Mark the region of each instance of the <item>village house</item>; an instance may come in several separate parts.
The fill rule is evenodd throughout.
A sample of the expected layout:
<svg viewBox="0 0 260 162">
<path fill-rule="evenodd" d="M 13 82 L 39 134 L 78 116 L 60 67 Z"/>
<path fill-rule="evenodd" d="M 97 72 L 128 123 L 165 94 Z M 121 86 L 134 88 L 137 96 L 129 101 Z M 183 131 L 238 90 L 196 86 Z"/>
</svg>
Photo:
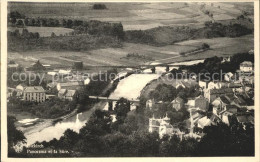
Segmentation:
<svg viewBox="0 0 260 162">
<path fill-rule="evenodd" d="M 174 128 L 170 123 L 170 117 L 169 119 L 166 113 L 166 116 L 163 118 L 159 118 L 161 119 L 154 118 L 154 116 L 151 118 L 149 118 L 149 132 L 157 132 L 159 133 L 159 137 L 161 138 L 165 135 L 169 135 L 170 136 L 174 134 L 179 135 L 179 136 L 182 140 L 182 136 L 183 134 L 178 128 Z"/>
<path fill-rule="evenodd" d="M 173 108 L 177 110 L 175 111 L 179 111 L 179 110 L 184 107 L 184 102 L 182 98 L 178 97 L 174 99 L 171 103 Z"/>
<path fill-rule="evenodd" d="M 199 83 L 198 83 L 200 87 L 204 90 L 208 88 L 208 83 L 210 82 L 204 81 L 199 80 Z"/>
<path fill-rule="evenodd" d="M 30 65 L 32 66 L 29 67 L 25 69 L 28 71 L 43 71 L 47 69 L 41 64 L 39 60 L 38 61 Z"/>
<path fill-rule="evenodd" d="M 224 57 L 221 62 L 221 63 L 230 62 L 231 61 L 230 57 Z"/>
<path fill-rule="evenodd" d="M 254 116 L 253 116 L 249 114 L 245 114 L 243 115 L 237 115 L 236 118 L 238 122 L 244 125 L 245 124 L 249 123 L 254 124 Z"/>
<path fill-rule="evenodd" d="M 250 54 L 254 54 L 254 50 L 252 49 L 247 52 Z"/>
<path fill-rule="evenodd" d="M 74 90 L 78 90 L 84 87 L 84 83 L 81 81 L 70 81 L 72 82 L 58 83 L 57 83 L 56 87 L 59 92 L 61 89 Z"/>
<path fill-rule="evenodd" d="M 233 115 L 233 113 L 227 111 L 223 112 L 223 113 L 221 117 L 222 122 L 228 125 L 230 125 L 231 119 L 231 118 Z"/>
<path fill-rule="evenodd" d="M 146 101 L 146 108 L 151 109 L 152 109 L 152 108 L 155 104 L 155 103 L 154 99 L 150 99 Z"/>
<path fill-rule="evenodd" d="M 243 90 L 243 85 L 240 83 L 227 83 L 226 88 L 230 88 L 235 92 L 240 92 L 240 94 Z"/>
<path fill-rule="evenodd" d="M 212 81 L 208 83 L 208 89 L 220 89 L 224 87 L 226 87 L 226 83 L 217 81 L 218 82 L 214 82 Z"/>
<path fill-rule="evenodd" d="M 66 70 L 60 69 L 58 72 L 58 74 L 62 76 L 66 76 L 71 74 L 71 70 L 69 69 L 70 70 Z"/>
<path fill-rule="evenodd" d="M 239 73 L 239 77 L 238 78 L 240 82 L 241 83 L 246 84 L 244 83 L 249 84 L 254 84 L 254 75 L 246 73 Z"/>
<path fill-rule="evenodd" d="M 229 95 L 233 95 L 234 93 L 232 89 L 230 88 L 223 88 L 219 89 L 209 89 L 204 91 L 204 97 L 208 99 L 210 103 L 214 101 L 214 100 L 222 95 L 226 95 L 225 94 Z"/>
<path fill-rule="evenodd" d="M 44 102 L 46 100 L 45 91 L 43 88 L 44 87 L 38 86 L 33 86 L 29 87 L 25 87 L 23 91 L 23 100 L 28 101 L 40 102 Z"/>
<path fill-rule="evenodd" d="M 234 74 L 230 72 L 226 73 L 224 76 L 224 80 L 228 82 L 230 82 L 234 80 Z"/>
<path fill-rule="evenodd" d="M 206 126 L 210 126 L 212 123 L 212 121 L 206 116 L 203 117 L 198 120 L 198 125 L 197 126 L 202 129 Z"/>
<path fill-rule="evenodd" d="M 219 115 L 219 114 L 223 109 L 224 111 L 224 107 L 228 104 L 230 104 L 228 100 L 223 96 L 217 98 L 212 102 L 213 108 L 213 112 L 215 115 Z"/>
<path fill-rule="evenodd" d="M 195 105 L 194 106 L 199 108 L 200 110 L 204 111 L 208 111 L 209 107 L 209 103 L 208 99 L 201 95 L 196 98 L 195 99 Z"/>
<path fill-rule="evenodd" d="M 13 61 L 9 61 L 7 65 L 8 70 L 15 71 L 18 69 L 19 65 L 20 64 L 18 64 Z"/>
<path fill-rule="evenodd" d="M 245 61 L 241 63 L 240 66 L 240 71 L 243 72 L 252 72 L 253 70 L 253 63 L 249 61 Z"/>
<path fill-rule="evenodd" d="M 77 92 L 78 91 L 74 90 L 61 89 L 58 93 L 58 97 L 61 99 L 68 100 L 72 101 L 73 100 L 76 98 L 77 98 Z"/>
<path fill-rule="evenodd" d="M 231 95 L 227 96 L 228 95 L 221 95 L 221 96 L 217 98 L 212 102 L 213 108 L 213 113 L 217 115 L 218 115 L 223 111 L 227 111 L 227 110 L 231 112 L 231 111 L 233 112 L 237 112 L 237 110 L 233 110 L 239 108 L 239 104 L 238 106 L 234 101 L 235 98 L 236 100 L 236 97 Z"/>
</svg>

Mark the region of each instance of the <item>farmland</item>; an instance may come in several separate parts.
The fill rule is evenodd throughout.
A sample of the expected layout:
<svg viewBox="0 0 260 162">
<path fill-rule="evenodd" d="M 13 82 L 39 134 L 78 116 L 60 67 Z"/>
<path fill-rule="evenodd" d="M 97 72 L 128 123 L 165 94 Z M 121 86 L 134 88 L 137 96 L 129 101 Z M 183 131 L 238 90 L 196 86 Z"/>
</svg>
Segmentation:
<svg viewBox="0 0 260 162">
<path fill-rule="evenodd" d="M 7 6 L 12 11 L 17 11 L 30 17 L 41 17 L 63 19 L 97 20 L 111 22 L 120 22 L 124 25 L 124 30 L 143 30 L 152 28 L 160 26 L 173 26 L 188 25 L 188 24 L 198 26 L 202 25 L 206 21 L 212 20 L 209 16 L 204 14 L 200 9 L 202 3 L 181 3 L 183 2 L 173 3 L 169 3 L 163 2 L 165 3 L 103 3 L 107 6 L 107 10 L 93 10 L 92 7 L 93 3 L 70 3 L 62 4 L 56 3 L 48 4 L 40 3 L 32 5 L 29 3 L 18 3 Z M 205 6 L 205 10 L 209 10 L 213 15 L 214 20 L 224 20 L 231 19 L 235 18 L 241 14 L 241 10 L 247 10 L 252 9 L 252 5 L 248 4 L 248 5 L 242 7 L 237 3 L 213 3 L 215 4 L 207 3 L 203 3 Z"/>
<path fill-rule="evenodd" d="M 18 63 L 25 67 L 30 66 L 34 62 L 39 59 L 43 64 L 49 64 L 56 68 L 63 67 L 67 67 L 67 68 L 72 66 L 73 61 L 83 61 L 84 65 L 92 66 L 105 65 L 137 65 L 147 63 L 143 61 L 145 60 L 127 59 L 126 57 L 128 53 L 137 53 L 151 58 L 154 60 L 169 58 L 175 57 L 172 59 L 167 59 L 166 63 L 171 62 L 176 62 L 188 60 L 201 59 L 209 57 L 218 56 L 228 56 L 233 54 L 238 53 L 246 52 L 253 48 L 253 35 L 244 36 L 235 38 L 223 38 L 205 39 L 191 40 L 177 43 L 161 47 L 130 43 L 123 43 L 123 46 L 120 48 L 106 48 L 87 51 L 82 52 L 56 51 L 43 51 L 17 52 L 9 52 L 8 57 L 10 60 L 14 60 Z M 210 45 L 210 50 L 196 54 L 187 56 L 180 56 L 178 52 L 183 52 L 195 49 L 201 45 L 202 43 L 206 43 Z"/>
<path fill-rule="evenodd" d="M 244 33 L 226 36 L 225 34 L 214 34 L 227 27 L 216 28 L 215 26 L 219 26 L 216 22 L 212 28 L 205 28 L 205 22 L 215 20 L 226 25 L 233 23 L 240 23 L 245 26 L 252 28 L 254 24 L 247 19 L 239 20 L 236 18 L 241 15 L 242 11 L 248 11 L 252 10 L 253 4 L 243 5 L 228 3 L 169 3 L 104 3 L 107 9 L 101 10 L 96 10 L 92 9 L 93 3 L 33 3 L 15 3 L 8 6 L 10 12 L 17 11 L 31 18 L 44 18 L 80 20 L 86 21 L 93 20 L 98 20 L 108 22 L 122 22 L 125 33 L 125 39 L 118 41 L 116 37 L 105 37 L 102 32 L 97 35 L 83 35 L 48 38 L 44 38 L 37 40 L 25 43 L 28 50 L 21 45 L 22 49 L 14 50 L 9 51 L 8 58 L 14 60 L 23 67 L 27 67 L 37 60 L 39 60 L 44 64 L 49 64 L 55 68 L 67 68 L 72 66 L 73 61 L 83 61 L 84 65 L 94 66 L 103 65 L 127 65 L 132 66 L 154 62 L 165 63 L 176 62 L 188 60 L 201 59 L 216 56 L 227 56 L 248 51 L 254 48 L 253 34 Z M 41 37 L 49 37 L 53 31 L 57 35 L 69 33 L 74 30 L 72 28 L 52 27 L 26 27 L 31 32 L 39 32 Z M 204 43 L 210 44 L 210 49 L 202 52 L 186 56 L 180 56 L 181 53 L 198 49 Z M 11 47 L 17 44 L 15 38 L 8 43 Z M 135 54 L 143 59 L 138 59 L 134 57 L 127 57 L 128 54 Z M 231 26 L 229 31 L 236 31 L 242 29 Z M 203 5 L 204 10 L 208 10 L 213 16 L 211 17 L 202 10 Z M 8 30 L 14 30 L 14 27 L 8 27 Z M 20 43 L 23 44 L 23 39 L 19 39 Z M 137 34 L 133 31 L 128 30 L 137 30 Z M 212 35 L 211 39 L 205 39 Z M 253 16 L 250 12 L 248 17 Z"/>
</svg>

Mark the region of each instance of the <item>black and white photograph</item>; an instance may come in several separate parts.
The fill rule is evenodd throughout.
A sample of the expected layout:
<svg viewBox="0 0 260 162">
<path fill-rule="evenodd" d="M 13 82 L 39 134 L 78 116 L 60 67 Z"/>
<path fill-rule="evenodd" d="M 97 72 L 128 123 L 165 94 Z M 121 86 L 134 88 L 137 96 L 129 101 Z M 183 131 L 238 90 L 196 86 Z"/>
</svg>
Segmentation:
<svg viewBox="0 0 260 162">
<path fill-rule="evenodd" d="M 1 104 L 5 101 L 6 107 L 1 106 L 1 113 L 6 110 L 4 123 L 7 131 L 1 131 L 1 135 L 6 134 L 6 146 L 7 158 L 72 158 L 76 158 L 133 157 L 259 157 L 259 137 L 256 142 L 256 129 L 259 129 L 259 96 L 254 95 L 256 90 L 259 95 L 259 85 L 255 79 L 259 74 L 259 59 L 255 41 L 255 33 L 260 31 L 255 29 L 256 15 L 254 1 L 232 2 L 204 1 L 198 2 L 186 1 L 178 2 L 170 1 L 154 2 L 150 1 L 136 2 L 93 2 L 7 1 L 6 14 L 6 35 L 7 47 L 5 80 L 0 87 L 7 86 Z"/>
</svg>

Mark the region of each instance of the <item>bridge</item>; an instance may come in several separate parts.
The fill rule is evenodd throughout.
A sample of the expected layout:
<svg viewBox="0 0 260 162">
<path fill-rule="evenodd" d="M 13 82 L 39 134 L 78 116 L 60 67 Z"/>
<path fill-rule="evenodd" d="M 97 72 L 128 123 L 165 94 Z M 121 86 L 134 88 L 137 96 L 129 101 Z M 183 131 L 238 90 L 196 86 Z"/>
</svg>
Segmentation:
<svg viewBox="0 0 260 162">
<path fill-rule="evenodd" d="M 89 96 L 89 99 L 92 99 L 98 101 L 103 101 L 108 102 L 108 109 L 109 111 L 113 111 L 116 103 L 119 99 L 120 98 L 111 98 L 107 97 L 93 96 Z M 129 110 L 135 109 L 139 106 L 139 102 L 141 101 L 134 99 L 126 99 L 130 102 L 128 104 Z"/>
</svg>

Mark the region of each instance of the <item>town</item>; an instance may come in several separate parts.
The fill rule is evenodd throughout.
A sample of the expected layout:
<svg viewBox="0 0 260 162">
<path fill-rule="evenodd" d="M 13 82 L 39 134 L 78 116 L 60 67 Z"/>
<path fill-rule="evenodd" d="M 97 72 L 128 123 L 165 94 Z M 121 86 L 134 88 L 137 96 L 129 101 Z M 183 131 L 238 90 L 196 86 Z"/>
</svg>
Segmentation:
<svg viewBox="0 0 260 162">
<path fill-rule="evenodd" d="M 255 156 L 255 151 L 255 84 L 256 68 L 254 45 L 254 3 L 195 2 L 183 3 L 109 3 L 28 3 L 10 2 L 8 6 L 7 25 L 8 48 L 7 65 L 7 112 L 8 156 L 28 158 L 49 157 L 193 157 L 226 156 Z M 63 150 L 56 154 L 53 150 Z"/>
<path fill-rule="evenodd" d="M 160 83 L 148 96 L 145 101 L 141 101 L 140 97 L 134 99 L 114 98 L 107 96 L 87 96 L 81 92 L 83 88 L 92 82 L 89 76 L 80 75 L 79 71 L 83 69 L 83 63 L 79 61 L 75 62 L 70 69 L 52 69 L 50 65 L 44 65 L 38 60 L 32 65 L 21 70 L 21 67 L 13 61 L 9 61 L 8 66 L 9 71 L 16 72 L 19 70 L 28 73 L 40 73 L 44 76 L 45 86 L 36 85 L 32 86 L 21 83 L 14 87 L 8 87 L 7 95 L 9 104 L 15 104 L 14 99 L 20 100 L 19 104 L 23 104 L 23 102 L 29 102 L 39 104 L 57 98 L 64 101 L 70 101 L 79 102 L 80 95 L 84 95 L 86 100 L 92 100 L 93 103 L 104 102 L 106 106 L 102 107 L 104 111 L 108 111 L 113 123 L 120 119 L 117 113 L 120 102 L 125 103 L 124 112 L 137 111 L 143 106 L 150 115 L 145 114 L 149 119 L 145 127 L 151 133 L 156 132 L 161 139 L 168 135 L 170 137 L 175 135 L 181 139 L 193 138 L 199 141 L 204 135 L 203 128 L 221 123 L 231 126 L 237 123 L 242 125 L 245 130 L 249 125 L 252 129 L 254 126 L 254 64 L 250 61 L 242 61 L 235 73 L 229 72 L 223 75 L 223 81 L 209 81 L 200 80 L 194 75 L 189 79 L 177 79 L 171 82 L 178 82 L 173 86 L 164 84 L 162 80 Z M 110 83 L 120 83 L 119 77 L 125 76 L 126 78 L 135 72 L 140 75 L 144 74 L 153 75 L 156 71 L 156 65 L 149 70 L 137 68 L 127 72 L 118 73 Z M 164 72 L 159 75 L 160 78 L 169 77 L 175 69 L 169 72 L 169 66 L 166 66 Z M 234 57 L 228 57 L 221 60 L 221 64 L 229 63 Z M 183 90 L 194 88 L 194 94 L 190 96 Z M 22 127 L 28 127 L 35 124 L 36 121 L 31 121 Z M 175 120 L 175 112 L 182 112 L 178 118 L 183 118 Z M 247 53 L 248 59 L 254 55 L 252 50 Z M 180 72 L 185 76 L 189 71 L 183 70 Z M 69 117 L 66 113 L 59 121 Z M 159 90 L 159 94 L 155 94 L 155 90 Z M 146 86 L 142 91 L 145 91 Z"/>
</svg>

